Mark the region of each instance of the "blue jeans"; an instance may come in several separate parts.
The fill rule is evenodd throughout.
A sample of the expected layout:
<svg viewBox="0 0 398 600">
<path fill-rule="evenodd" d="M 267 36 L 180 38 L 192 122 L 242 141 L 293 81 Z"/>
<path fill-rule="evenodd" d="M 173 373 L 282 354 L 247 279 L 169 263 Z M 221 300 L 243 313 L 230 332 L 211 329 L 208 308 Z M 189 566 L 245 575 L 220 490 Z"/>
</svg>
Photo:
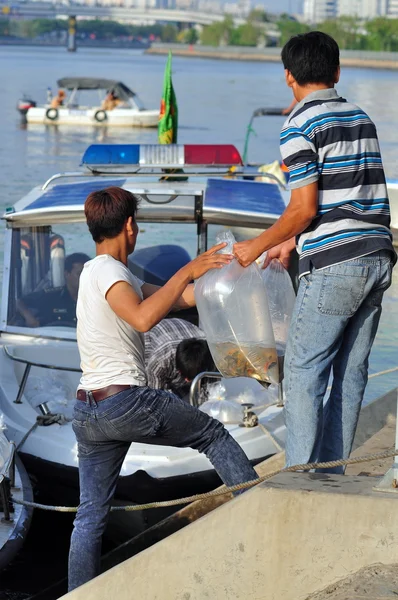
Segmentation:
<svg viewBox="0 0 398 600">
<path fill-rule="evenodd" d="M 136 442 L 181 447 L 190 447 L 206 454 L 226 486 L 256 479 L 257 475 L 242 449 L 220 422 L 212 418 L 171 393 L 146 387 L 132 387 L 98 403 L 88 394 L 87 402 L 77 401 L 75 405 L 73 427 L 78 444 L 80 491 L 80 503 L 74 523 L 69 558 L 69 591 L 81 585 L 100 573 L 101 538 L 105 528 L 120 471 L 131 442 Z"/>
<path fill-rule="evenodd" d="M 392 255 L 386 251 L 382 251 L 320 270 L 314 270 L 301 278 L 289 335 L 285 359 L 285 420 L 287 429 L 286 448 L 286 466 L 348 458 L 351 450 L 368 376 L 368 360 L 380 319 L 383 293 L 391 285 L 392 265 Z M 324 409 L 324 399 L 331 371 L 333 375 L 332 389 L 327 403 Z M 325 472 L 344 473 L 343 466 Z"/>
</svg>

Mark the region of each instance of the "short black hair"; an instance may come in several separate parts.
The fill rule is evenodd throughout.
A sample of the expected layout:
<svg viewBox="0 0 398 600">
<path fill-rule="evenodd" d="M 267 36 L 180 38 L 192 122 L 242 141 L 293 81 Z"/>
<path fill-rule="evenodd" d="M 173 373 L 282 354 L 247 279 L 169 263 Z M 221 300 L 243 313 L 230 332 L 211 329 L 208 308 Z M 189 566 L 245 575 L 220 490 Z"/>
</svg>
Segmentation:
<svg viewBox="0 0 398 600">
<path fill-rule="evenodd" d="M 64 270 L 69 273 L 72 271 L 74 265 L 77 264 L 84 264 L 91 259 L 90 258 L 89 256 L 83 253 L 75 253 L 68 255 L 65 259 L 64 266 Z"/>
<path fill-rule="evenodd" d="M 308 33 L 294 36 L 286 43 L 282 50 L 282 61 L 285 69 L 290 71 L 297 83 L 302 86 L 315 83 L 322 83 L 326 85 L 333 85 L 336 73 L 340 65 L 340 54 L 339 47 L 335 40 L 330 36 L 320 31 L 313 31 Z"/>
<path fill-rule="evenodd" d="M 182 376 L 188 380 L 191 381 L 200 373 L 207 371 L 215 371 L 215 365 L 206 340 L 198 338 L 193 338 L 189 339 L 186 339 L 180 342 L 176 351 L 176 367 Z"/>
<path fill-rule="evenodd" d="M 113 238 L 120 234 L 126 221 L 131 216 L 135 222 L 139 202 L 138 198 L 133 194 L 127 190 L 116 186 L 112 186 L 102 190 L 91 192 L 88 196 L 85 203 L 84 208 L 88 227 L 93 239 L 97 243 L 101 243 L 107 238 Z"/>
</svg>

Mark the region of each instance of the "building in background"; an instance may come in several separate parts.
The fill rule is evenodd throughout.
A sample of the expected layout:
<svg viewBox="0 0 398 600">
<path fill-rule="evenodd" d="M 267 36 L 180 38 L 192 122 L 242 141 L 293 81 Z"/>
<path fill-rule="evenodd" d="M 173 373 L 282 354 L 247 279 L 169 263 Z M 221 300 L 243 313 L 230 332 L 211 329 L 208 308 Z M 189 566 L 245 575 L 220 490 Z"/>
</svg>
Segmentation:
<svg viewBox="0 0 398 600">
<path fill-rule="evenodd" d="M 387 0 L 387 4 L 388 4 L 387 8 L 387 12 L 388 16 L 394 18 L 398 18 L 398 0 Z"/>
<path fill-rule="evenodd" d="M 364 19 L 372 19 L 385 14 L 385 0 L 339 0 L 338 5 L 338 16 L 355 16 Z"/>
<path fill-rule="evenodd" d="M 318 23 L 327 19 L 342 16 L 354 16 L 363 19 L 373 19 L 379 17 L 387 16 L 391 18 L 398 18 L 398 0 L 304 0 L 303 11 L 303 17 L 306 22 L 311 23 Z"/>
<path fill-rule="evenodd" d="M 337 16 L 338 0 L 304 0 L 303 11 L 304 20 L 309 23 L 318 23 L 330 18 L 333 18 Z"/>
</svg>

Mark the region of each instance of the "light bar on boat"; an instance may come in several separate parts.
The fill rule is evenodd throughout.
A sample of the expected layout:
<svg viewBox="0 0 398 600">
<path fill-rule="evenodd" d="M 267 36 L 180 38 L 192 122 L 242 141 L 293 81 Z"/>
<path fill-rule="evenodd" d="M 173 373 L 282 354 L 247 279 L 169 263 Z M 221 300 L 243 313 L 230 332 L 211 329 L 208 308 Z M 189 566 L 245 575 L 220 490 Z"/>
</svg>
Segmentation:
<svg viewBox="0 0 398 600">
<path fill-rule="evenodd" d="M 176 144 L 164 145 L 145 145 L 93 144 L 87 148 L 83 156 L 82 164 L 90 168 L 97 166 L 109 166 L 113 165 L 117 167 L 127 166 L 144 167 L 203 167 L 207 166 L 222 167 L 228 167 L 242 164 L 242 158 L 234 145 L 225 144 L 221 145 L 180 145 Z"/>
</svg>

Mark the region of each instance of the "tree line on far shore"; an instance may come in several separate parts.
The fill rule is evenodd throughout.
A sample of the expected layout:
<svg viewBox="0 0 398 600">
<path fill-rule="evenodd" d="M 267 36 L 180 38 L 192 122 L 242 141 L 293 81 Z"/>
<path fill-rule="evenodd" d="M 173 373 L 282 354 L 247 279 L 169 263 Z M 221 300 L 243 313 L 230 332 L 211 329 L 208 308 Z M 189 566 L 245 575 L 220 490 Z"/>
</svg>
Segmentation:
<svg viewBox="0 0 398 600">
<path fill-rule="evenodd" d="M 132 39 L 167 42 L 178 42 L 192 44 L 199 43 L 210 46 L 228 45 L 253 47 L 275 45 L 275 41 L 268 37 L 265 29 L 268 22 L 276 26 L 280 33 L 278 44 L 281 46 L 293 35 L 317 29 L 329 34 L 335 38 L 341 49 L 377 51 L 398 51 L 398 19 L 389 19 L 381 17 L 372 20 L 360 22 L 355 17 L 343 17 L 328 20 L 312 26 L 297 21 L 288 15 L 283 15 L 277 18 L 258 9 L 251 11 L 246 23 L 235 27 L 232 17 L 227 15 L 223 21 L 205 27 L 199 32 L 195 27 L 179 28 L 173 24 L 157 24 L 149 26 L 139 26 L 111 21 L 96 19 L 78 21 L 77 30 L 78 37 L 84 39 L 109 40 L 121 39 L 126 40 Z M 68 27 L 68 19 L 36 19 L 23 21 L 4 18 L 0 20 L 0 36 L 12 36 L 35 39 L 60 38 L 65 37 Z"/>
<path fill-rule="evenodd" d="M 231 17 L 227 16 L 223 22 L 210 25 L 203 29 L 200 39 L 201 43 L 214 46 L 227 45 L 247 46 L 274 45 L 273 41 L 267 38 L 263 26 L 268 22 L 272 22 L 281 33 L 277 44 L 282 47 L 291 36 L 304 33 L 313 30 L 320 30 L 332 36 L 338 43 L 342 50 L 394 51 L 398 51 L 398 19 L 390 19 L 381 17 L 362 22 L 354 17 L 343 17 L 327 20 L 321 23 L 310 25 L 299 22 L 288 15 L 283 15 L 277 19 L 260 10 L 253 10 L 250 14 L 246 23 L 235 28 Z"/>
</svg>

